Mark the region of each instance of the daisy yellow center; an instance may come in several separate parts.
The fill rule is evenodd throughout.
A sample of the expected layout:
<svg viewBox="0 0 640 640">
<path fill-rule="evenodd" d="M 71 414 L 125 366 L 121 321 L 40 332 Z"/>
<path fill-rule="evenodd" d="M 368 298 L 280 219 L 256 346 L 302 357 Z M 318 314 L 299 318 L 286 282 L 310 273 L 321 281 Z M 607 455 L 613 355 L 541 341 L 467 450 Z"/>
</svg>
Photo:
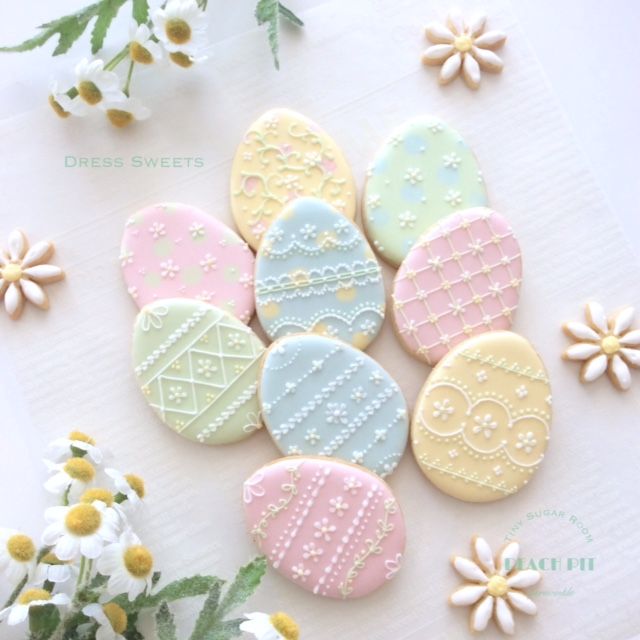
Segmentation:
<svg viewBox="0 0 640 640">
<path fill-rule="evenodd" d="M 604 353 L 608 355 L 612 355 L 618 352 L 620 348 L 620 342 L 617 336 L 609 335 L 602 339 L 601 346 Z"/>
<path fill-rule="evenodd" d="M 145 485 L 143 479 L 138 476 L 134 474 L 126 474 L 125 478 L 129 485 L 141 499 L 145 497 Z"/>
<path fill-rule="evenodd" d="M 503 576 L 493 575 L 489 581 L 487 588 L 489 595 L 496 597 L 503 597 L 507 593 L 508 589 L 508 585 L 506 580 Z"/>
<path fill-rule="evenodd" d="M 132 123 L 135 119 L 133 115 L 129 112 L 124 110 L 116 109 L 109 109 L 105 112 L 108 118 L 112 125 L 118 128 L 122 128 L 126 127 Z"/>
<path fill-rule="evenodd" d="M 51 599 L 51 593 L 43 589 L 33 588 L 27 590 L 21 594 L 18 600 L 19 604 L 24 605 L 28 605 L 35 601 L 47 601 Z"/>
<path fill-rule="evenodd" d="M 36 551 L 35 545 L 29 536 L 22 534 L 17 534 L 12 536 L 8 539 L 6 544 L 7 550 L 12 559 L 18 562 L 29 562 L 35 557 Z"/>
<path fill-rule="evenodd" d="M 467 35 L 456 36 L 454 43 L 455 48 L 460 52 L 466 52 L 470 51 L 472 47 L 473 41 L 471 37 Z"/>
<path fill-rule="evenodd" d="M 94 82 L 85 80 L 80 82 L 77 88 L 81 98 L 90 105 L 95 105 L 102 101 L 103 96 L 99 88 Z"/>
<path fill-rule="evenodd" d="M 169 54 L 170 59 L 176 64 L 184 68 L 188 68 L 192 66 L 193 62 L 189 56 L 181 52 L 174 52 Z"/>
<path fill-rule="evenodd" d="M 78 480 L 84 483 L 90 482 L 95 476 L 95 469 L 92 464 L 83 458 L 73 457 L 68 460 L 63 467 L 65 472 L 74 480 Z"/>
<path fill-rule="evenodd" d="M 143 46 L 139 43 L 135 41 L 131 42 L 129 50 L 131 59 L 136 62 L 143 64 L 150 64 L 154 61 L 152 54 Z"/>
<path fill-rule="evenodd" d="M 116 634 L 121 634 L 126 630 L 128 621 L 126 612 L 118 605 L 114 603 L 109 603 L 103 606 L 103 611 L 110 623 L 113 630 Z"/>
<path fill-rule="evenodd" d="M 190 41 L 191 37 L 191 27 L 186 21 L 180 18 L 172 18 L 167 21 L 165 28 L 166 34 L 170 41 L 176 44 L 181 45 Z"/>
<path fill-rule="evenodd" d="M 270 621 L 275 630 L 286 640 L 299 640 L 299 628 L 293 619 L 286 614 L 281 612 L 277 612 L 270 616 Z"/>
<path fill-rule="evenodd" d="M 92 535 L 99 529 L 102 521 L 102 517 L 99 511 L 93 505 L 82 503 L 72 507 L 68 512 L 65 518 L 65 526 L 68 531 L 74 535 L 80 537 Z"/>
<path fill-rule="evenodd" d="M 54 553 L 50 552 L 41 558 L 41 563 L 51 565 L 62 565 L 66 562 L 60 560 Z"/>
<path fill-rule="evenodd" d="M 146 578 L 151 572 L 153 565 L 153 556 L 147 548 L 141 545 L 135 545 L 128 548 L 125 552 L 123 557 L 125 566 L 128 572 L 133 576 L 137 578 Z"/>
<path fill-rule="evenodd" d="M 90 445 L 95 445 L 95 440 L 83 432 L 79 431 L 71 431 L 69 434 L 68 439 L 74 441 L 78 441 L 83 442 Z"/>
<path fill-rule="evenodd" d="M 19 264 L 8 264 L 2 269 L 1 274 L 3 279 L 8 282 L 15 282 L 19 280 L 22 276 L 22 270 Z"/>
<path fill-rule="evenodd" d="M 56 101 L 53 95 L 49 95 L 48 100 L 49 104 L 56 114 L 61 118 L 68 118 L 71 114 L 62 107 L 58 101 Z"/>
<path fill-rule="evenodd" d="M 112 506 L 114 501 L 114 496 L 112 492 L 106 489 L 100 488 L 92 488 L 85 491 L 80 497 L 79 501 L 83 503 L 91 503 L 96 500 L 102 501 L 104 503 L 108 506 Z"/>
</svg>

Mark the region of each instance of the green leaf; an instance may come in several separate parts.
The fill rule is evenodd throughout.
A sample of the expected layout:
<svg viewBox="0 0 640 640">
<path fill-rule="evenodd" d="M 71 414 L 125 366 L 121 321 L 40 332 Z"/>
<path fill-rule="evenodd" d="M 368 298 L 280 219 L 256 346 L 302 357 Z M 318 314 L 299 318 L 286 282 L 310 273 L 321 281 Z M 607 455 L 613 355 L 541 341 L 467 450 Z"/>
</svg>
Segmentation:
<svg viewBox="0 0 640 640">
<path fill-rule="evenodd" d="M 29 612 L 29 623 L 30 637 L 39 640 L 49 638 L 57 627 L 60 621 L 60 614 L 58 608 L 52 604 L 30 607 Z"/>
<path fill-rule="evenodd" d="M 147 22 L 149 18 L 149 9 L 148 0 L 133 0 L 132 13 L 133 17 L 139 25 Z"/>
<path fill-rule="evenodd" d="M 259 26 L 267 23 L 267 31 L 269 44 L 271 49 L 276 69 L 279 69 L 279 61 L 278 57 L 279 47 L 279 4 L 278 0 L 259 0 L 255 12 L 256 19 Z"/>
<path fill-rule="evenodd" d="M 216 584 L 210 590 L 196 621 L 190 640 L 204 640 L 209 637 L 208 633 L 215 629 L 219 621 L 221 616 L 218 615 L 218 605 L 220 600 L 221 590 L 221 584 Z"/>
<path fill-rule="evenodd" d="M 138 614 L 137 612 L 129 614 L 127 620 L 127 627 L 123 635 L 128 640 L 145 640 L 144 637 L 137 627 Z"/>
<path fill-rule="evenodd" d="M 99 574 L 101 573 L 97 573 L 93 578 L 89 584 L 87 588 L 90 590 L 98 589 L 107 583 L 109 577 L 105 575 Z"/>
<path fill-rule="evenodd" d="M 242 632 L 240 631 L 239 626 L 246 619 L 242 618 L 235 619 L 224 621 L 209 633 L 206 636 L 206 640 L 229 640 L 240 636 Z"/>
<path fill-rule="evenodd" d="M 286 19 L 290 22 L 299 27 L 303 27 L 304 23 L 301 19 L 288 8 L 282 4 L 283 3 L 278 2 L 278 8 L 280 16 Z"/>
<path fill-rule="evenodd" d="M 266 571 L 267 564 L 264 556 L 259 556 L 243 567 L 238 572 L 234 581 L 229 587 L 219 607 L 218 614 L 220 618 L 224 618 L 228 612 L 246 601 L 254 592 L 257 587 L 260 583 Z"/>
<path fill-rule="evenodd" d="M 155 615 L 157 636 L 158 640 L 177 640 L 176 629 L 174 617 L 169 608 L 167 602 L 162 602 Z"/>
<path fill-rule="evenodd" d="M 161 578 L 161 572 L 157 571 L 153 573 L 152 578 L 152 588 L 154 588 L 157 584 Z"/>
<path fill-rule="evenodd" d="M 93 28 L 91 36 L 91 50 L 94 55 L 102 49 L 107 32 L 113 20 L 116 16 L 119 10 L 127 0 L 102 0 L 97 19 Z"/>
<path fill-rule="evenodd" d="M 53 52 L 54 57 L 66 53 L 77 39 L 83 34 L 89 22 L 99 13 L 104 0 L 100 0 L 75 13 L 64 16 L 40 26 L 41 33 L 17 45 L 5 47 L 0 47 L 0 52 L 22 52 L 32 50 L 43 45 L 54 36 L 58 35 L 58 43 Z"/>
</svg>

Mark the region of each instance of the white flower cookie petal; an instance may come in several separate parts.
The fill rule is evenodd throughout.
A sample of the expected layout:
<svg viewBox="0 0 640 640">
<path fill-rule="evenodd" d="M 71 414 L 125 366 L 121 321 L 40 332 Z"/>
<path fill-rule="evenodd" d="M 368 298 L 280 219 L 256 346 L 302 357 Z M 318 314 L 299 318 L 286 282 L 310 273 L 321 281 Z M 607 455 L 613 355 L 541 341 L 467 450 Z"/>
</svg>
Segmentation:
<svg viewBox="0 0 640 640">
<path fill-rule="evenodd" d="M 640 367 L 640 350 L 634 349 L 623 348 L 619 351 L 624 360 L 631 366 L 636 367 Z"/>
<path fill-rule="evenodd" d="M 471 629 L 474 631 L 483 631 L 487 626 L 493 612 L 494 597 L 490 596 L 486 596 L 476 607 L 471 614 Z"/>
<path fill-rule="evenodd" d="M 439 80 L 441 84 L 447 84 L 453 80 L 459 73 L 462 62 L 462 58 L 460 53 L 456 53 L 445 61 L 441 69 Z"/>
<path fill-rule="evenodd" d="M 518 591 L 508 591 L 507 598 L 509 602 L 514 608 L 523 613 L 530 615 L 535 615 L 537 612 L 537 606 L 532 600 L 522 593 Z"/>
<path fill-rule="evenodd" d="M 52 243 L 47 241 L 40 241 L 33 245 L 26 253 L 22 262 L 22 267 L 31 267 L 40 264 L 49 258 L 53 252 L 54 249 Z"/>
<path fill-rule="evenodd" d="M 490 50 L 473 46 L 471 51 L 473 56 L 484 70 L 492 72 L 500 72 L 503 68 L 503 63 L 500 57 Z"/>
<path fill-rule="evenodd" d="M 16 261 L 21 260 L 25 253 L 27 248 L 27 240 L 25 234 L 17 229 L 11 232 L 8 239 L 9 253 L 10 259 Z"/>
<path fill-rule="evenodd" d="M 498 574 L 504 576 L 514 569 L 517 560 L 519 556 L 520 546 L 518 542 L 509 542 L 502 550 L 499 555 L 498 562 Z"/>
<path fill-rule="evenodd" d="M 619 355 L 615 354 L 610 361 L 609 370 L 613 381 L 621 390 L 628 390 L 631 385 L 631 378 L 630 371 L 627 365 Z"/>
<path fill-rule="evenodd" d="M 422 60 L 424 64 L 433 65 L 438 65 L 443 63 L 454 51 L 454 47 L 449 44 L 438 44 L 428 48 L 423 54 Z"/>
<path fill-rule="evenodd" d="M 465 81 L 470 88 L 478 88 L 480 84 L 481 78 L 480 66 L 476 60 L 472 55 L 465 55 L 463 63 L 463 74 Z"/>
<path fill-rule="evenodd" d="M 615 317 L 613 324 L 613 335 L 619 336 L 630 328 L 634 318 L 635 312 L 634 308 L 630 306 L 623 308 Z"/>
<path fill-rule="evenodd" d="M 586 307 L 586 317 L 591 325 L 602 334 L 608 333 L 608 324 L 604 309 L 598 302 L 589 302 Z"/>
<path fill-rule="evenodd" d="M 583 365 L 581 373 L 581 379 L 585 382 L 590 382 L 595 380 L 601 376 L 606 371 L 608 362 L 607 356 L 605 354 L 601 354 L 589 360 Z"/>
<path fill-rule="evenodd" d="M 24 279 L 21 282 L 22 291 L 26 299 L 36 306 L 42 309 L 47 309 L 49 305 L 49 300 L 44 290 L 39 285 L 32 281 Z"/>
<path fill-rule="evenodd" d="M 450 604 L 457 606 L 469 606 L 476 603 L 487 591 L 487 587 L 480 585 L 467 585 L 469 586 L 464 586 L 456 590 L 450 597 Z"/>
<path fill-rule="evenodd" d="M 507 635 L 512 635 L 515 631 L 515 623 L 512 611 L 503 598 L 497 598 L 495 610 L 496 617 L 496 621 L 500 629 Z"/>
<path fill-rule="evenodd" d="M 506 34 L 500 31 L 495 30 L 484 33 L 475 39 L 474 44 L 479 47 L 486 49 L 497 49 L 504 45 L 506 38 Z"/>
<path fill-rule="evenodd" d="M 492 551 L 487 541 L 481 537 L 475 537 L 473 544 L 475 553 L 480 564 L 486 571 L 493 573 L 495 570 L 493 555 Z"/>
<path fill-rule="evenodd" d="M 486 24 L 487 16 L 484 14 L 480 14 L 470 21 L 468 26 L 468 30 L 472 36 L 476 37 L 480 35 L 484 29 Z"/>
<path fill-rule="evenodd" d="M 537 584 L 541 578 L 541 573 L 535 570 L 523 570 L 516 573 L 507 579 L 508 586 L 512 588 L 526 588 Z"/>
<path fill-rule="evenodd" d="M 462 35 L 465 31 L 465 27 L 464 20 L 461 14 L 458 10 L 453 10 L 449 15 L 447 19 L 447 23 L 450 28 L 455 35 Z"/>
<path fill-rule="evenodd" d="M 430 41 L 437 44 L 450 44 L 454 42 L 455 36 L 450 29 L 439 23 L 434 22 L 427 25 L 425 32 Z"/>
<path fill-rule="evenodd" d="M 567 348 L 564 353 L 565 358 L 572 360 L 586 360 L 601 352 L 601 348 L 599 344 L 583 343 L 577 343 Z"/>
<path fill-rule="evenodd" d="M 29 276 L 33 280 L 40 282 L 52 282 L 60 279 L 65 276 L 61 268 L 54 265 L 37 265 L 23 270 L 23 273 Z"/>
<path fill-rule="evenodd" d="M 488 578 L 478 565 L 470 560 L 459 556 L 453 558 L 452 563 L 457 572 L 465 578 L 477 582 L 485 583 L 488 582 Z"/>
<path fill-rule="evenodd" d="M 598 341 L 600 339 L 600 335 L 592 328 L 580 322 L 569 322 L 564 325 L 565 332 L 575 339 L 580 340 Z"/>
<path fill-rule="evenodd" d="M 23 302 L 23 298 L 20 290 L 16 284 L 12 283 L 8 288 L 4 296 L 5 308 L 10 317 L 15 319 L 19 314 L 22 308 Z"/>
<path fill-rule="evenodd" d="M 620 338 L 620 344 L 624 346 L 640 346 L 640 328 L 629 332 Z"/>
</svg>

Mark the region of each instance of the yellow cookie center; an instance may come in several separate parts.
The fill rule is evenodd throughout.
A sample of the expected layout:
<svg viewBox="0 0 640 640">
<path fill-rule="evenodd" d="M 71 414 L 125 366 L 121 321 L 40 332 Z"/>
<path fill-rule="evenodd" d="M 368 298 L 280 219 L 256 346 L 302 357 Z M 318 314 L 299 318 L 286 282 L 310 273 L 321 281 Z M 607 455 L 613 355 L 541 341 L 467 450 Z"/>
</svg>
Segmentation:
<svg viewBox="0 0 640 640">
<path fill-rule="evenodd" d="M 95 105 L 102 101 L 103 96 L 96 84 L 91 81 L 81 81 L 78 86 L 78 92 L 81 98 L 90 105 Z"/>
<path fill-rule="evenodd" d="M 63 467 L 65 472 L 74 480 L 78 480 L 84 483 L 90 482 L 95 476 L 95 469 L 92 464 L 83 458 L 73 457 L 68 460 Z"/>
<path fill-rule="evenodd" d="M 114 501 L 114 496 L 112 492 L 106 489 L 100 488 L 92 488 L 85 491 L 80 497 L 79 501 L 83 503 L 91 503 L 96 500 L 102 501 L 104 503 L 108 506 L 112 506 Z"/>
<path fill-rule="evenodd" d="M 74 535 L 80 537 L 92 535 L 99 529 L 102 521 L 102 517 L 99 511 L 93 505 L 81 503 L 71 508 L 68 512 L 65 518 L 65 526 L 68 531 Z"/>
<path fill-rule="evenodd" d="M 153 63 L 153 56 L 147 49 L 137 42 L 133 41 L 135 42 L 131 42 L 129 51 L 131 59 L 139 63 L 147 65 Z"/>
<path fill-rule="evenodd" d="M 135 120 L 134 116 L 130 112 L 118 109 L 108 109 L 106 112 L 107 117 L 113 126 L 120 128 L 124 128 L 131 124 Z"/>
<path fill-rule="evenodd" d="M 103 611 L 110 623 L 114 632 L 117 634 L 121 634 L 126 630 L 128 621 L 126 613 L 120 606 L 114 603 L 109 603 L 103 606 Z"/>
<path fill-rule="evenodd" d="M 472 47 L 473 42 L 471 37 L 467 35 L 462 35 L 455 38 L 454 44 L 455 48 L 460 52 L 468 52 Z"/>
<path fill-rule="evenodd" d="M 83 432 L 79 431 L 71 431 L 67 439 L 71 440 L 78 441 L 86 443 L 90 445 L 95 445 L 95 440 Z"/>
<path fill-rule="evenodd" d="M 126 474 L 125 478 L 129 485 L 141 499 L 145 497 L 145 485 L 143 479 L 136 475 L 132 474 Z"/>
<path fill-rule="evenodd" d="M 620 344 L 619 340 L 616 336 L 611 335 L 604 337 L 601 343 L 602 350 L 608 355 L 612 355 L 618 352 L 620 348 Z"/>
<path fill-rule="evenodd" d="M 36 549 L 32 540 L 27 535 L 21 534 L 17 534 L 12 536 L 8 539 L 6 544 L 7 550 L 12 559 L 18 562 L 29 562 L 35 557 Z"/>
<path fill-rule="evenodd" d="M 22 594 L 20 596 L 18 600 L 19 604 L 23 605 L 27 605 L 35 601 L 47 601 L 51 599 L 51 593 L 43 589 L 32 588 L 27 590 Z"/>
<path fill-rule="evenodd" d="M 504 577 L 497 575 L 493 575 L 489 581 L 487 588 L 489 595 L 496 597 L 503 597 L 507 593 L 508 589 L 508 585 L 506 580 Z"/>
<path fill-rule="evenodd" d="M 1 274 L 3 279 L 8 282 L 14 282 L 19 280 L 22 276 L 22 271 L 21 267 L 17 264 L 8 264 L 2 269 Z"/>
<path fill-rule="evenodd" d="M 153 559 L 152 555 L 146 547 L 139 545 L 135 545 L 128 548 L 124 555 L 124 563 L 127 570 L 131 575 L 137 578 L 146 578 L 151 572 L 153 565 Z"/>
<path fill-rule="evenodd" d="M 299 628 L 293 619 L 286 614 L 281 612 L 277 612 L 270 616 L 270 621 L 275 630 L 286 640 L 299 640 Z"/>
<path fill-rule="evenodd" d="M 176 44 L 181 45 L 187 43 L 191 38 L 191 28 L 187 22 L 179 18 L 173 18 L 168 20 L 165 27 L 166 34 L 170 41 Z"/>
<path fill-rule="evenodd" d="M 184 68 L 188 68 L 192 66 L 193 62 L 189 56 L 181 52 L 173 52 L 168 55 L 172 61 L 179 66 Z"/>
</svg>

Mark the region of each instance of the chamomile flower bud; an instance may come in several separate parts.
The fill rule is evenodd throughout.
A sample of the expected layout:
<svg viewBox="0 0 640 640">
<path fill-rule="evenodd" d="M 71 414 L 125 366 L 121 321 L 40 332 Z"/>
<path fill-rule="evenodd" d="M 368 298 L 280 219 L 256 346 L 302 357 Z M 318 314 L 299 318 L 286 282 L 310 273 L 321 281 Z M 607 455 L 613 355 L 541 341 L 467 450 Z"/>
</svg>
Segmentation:
<svg viewBox="0 0 640 640">
<path fill-rule="evenodd" d="M 157 8 L 153 13 L 154 34 L 169 53 L 180 52 L 192 57 L 205 43 L 206 23 L 205 13 L 198 7 L 196 0 L 168 0 L 164 8 Z"/>
<path fill-rule="evenodd" d="M 53 552 L 49 552 L 41 558 L 34 575 L 34 583 L 39 584 L 48 582 L 56 584 L 66 582 L 74 576 L 77 571 L 76 566 L 71 564 L 67 561 L 60 560 Z"/>
<path fill-rule="evenodd" d="M 132 60 L 140 64 L 149 65 L 162 59 L 162 48 L 158 42 L 154 40 L 154 37 L 146 24 L 139 25 L 134 21 L 130 28 L 130 38 L 129 53 Z"/>
<path fill-rule="evenodd" d="M 73 115 L 81 117 L 87 114 L 88 107 L 80 97 L 74 88 L 68 92 L 60 92 L 58 83 L 54 81 L 50 86 L 50 93 L 48 100 L 50 106 L 58 116 L 64 119 Z M 70 93 L 75 95 L 71 97 Z"/>
<path fill-rule="evenodd" d="M 94 479 L 96 474 L 95 467 L 89 461 L 82 457 L 71 457 L 65 462 L 56 464 L 47 460 L 44 461 L 50 471 L 55 472 L 44 484 L 44 488 L 51 493 L 58 495 L 62 495 L 67 492 L 71 493 L 75 493 L 78 489 L 82 489 Z"/>
<path fill-rule="evenodd" d="M 246 621 L 240 623 L 240 630 L 253 635 L 258 640 L 299 640 L 299 628 L 297 624 L 291 617 L 284 613 L 280 612 L 269 614 L 258 612 L 245 614 Z"/>
<path fill-rule="evenodd" d="M 208 58 L 204 56 L 195 57 L 179 51 L 169 53 L 169 59 L 175 64 L 183 68 L 189 68 L 195 64 L 201 63 Z"/>
<path fill-rule="evenodd" d="M 103 61 L 98 59 L 91 61 L 85 58 L 79 62 L 75 69 L 76 77 L 76 88 L 79 95 L 85 103 L 91 106 L 95 106 L 105 101 L 115 102 L 124 100 L 125 96 L 120 87 L 120 81 L 118 77 L 114 72 L 105 70 Z"/>
<path fill-rule="evenodd" d="M 151 111 L 138 100 L 135 98 L 128 97 L 121 101 L 113 103 L 107 102 L 102 106 L 107 117 L 113 126 L 120 128 L 124 128 L 136 121 L 146 120 L 151 115 Z"/>
<path fill-rule="evenodd" d="M 53 460 L 58 460 L 62 458 L 71 456 L 80 457 L 88 456 L 94 463 L 99 464 L 103 461 L 104 455 L 100 448 L 97 447 L 94 439 L 83 432 L 79 431 L 73 431 L 65 438 L 59 438 L 50 443 L 48 449 L 48 453 Z"/>
<path fill-rule="evenodd" d="M 105 472 L 113 481 L 117 493 L 115 498 L 116 502 L 122 502 L 125 500 L 134 505 L 138 505 L 145 496 L 146 493 L 145 484 L 142 478 L 134 474 L 124 474 L 112 468 L 106 468 Z"/>
<path fill-rule="evenodd" d="M 118 605 L 114 603 L 109 603 L 102 605 L 95 603 L 85 606 L 82 610 L 84 615 L 95 620 L 98 624 L 98 628 L 95 635 L 95 640 L 125 640 L 123 634 L 127 627 L 128 621 L 126 612 Z"/>
<path fill-rule="evenodd" d="M 0 612 L 0 620 L 7 619 L 7 623 L 11 626 L 19 624 L 25 621 L 29 615 L 29 611 L 31 607 L 39 607 L 47 605 L 51 605 L 64 606 L 70 604 L 70 598 L 66 594 L 60 593 L 53 595 L 47 590 L 35 588 L 31 588 L 26 590 L 20 595 L 15 603 Z"/>
<path fill-rule="evenodd" d="M 33 540 L 27 535 L 11 529 L 0 529 L 0 573 L 3 573 L 11 584 L 17 584 L 26 575 L 30 575 L 35 568 L 37 551 Z"/>
</svg>

